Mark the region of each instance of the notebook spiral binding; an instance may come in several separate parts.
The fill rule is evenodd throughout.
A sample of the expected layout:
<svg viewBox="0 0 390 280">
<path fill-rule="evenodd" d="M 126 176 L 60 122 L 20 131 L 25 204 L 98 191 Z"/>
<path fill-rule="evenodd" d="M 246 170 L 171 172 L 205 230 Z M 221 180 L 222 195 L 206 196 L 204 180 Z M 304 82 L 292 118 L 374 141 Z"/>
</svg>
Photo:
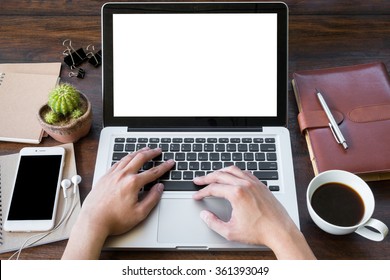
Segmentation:
<svg viewBox="0 0 390 280">
<path fill-rule="evenodd" d="M 5 77 L 5 73 L 0 72 L 0 86 L 1 86 L 3 81 Z"/>
</svg>

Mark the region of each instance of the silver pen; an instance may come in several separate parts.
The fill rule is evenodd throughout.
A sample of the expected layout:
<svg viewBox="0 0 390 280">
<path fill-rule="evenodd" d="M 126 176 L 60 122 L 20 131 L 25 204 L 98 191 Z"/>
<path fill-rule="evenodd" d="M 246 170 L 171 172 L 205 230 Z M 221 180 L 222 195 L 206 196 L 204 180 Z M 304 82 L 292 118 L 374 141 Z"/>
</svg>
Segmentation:
<svg viewBox="0 0 390 280">
<path fill-rule="evenodd" d="M 332 114 L 323 97 L 321 93 L 318 89 L 316 89 L 317 93 L 317 96 L 319 100 L 321 105 L 325 112 L 329 121 L 329 126 L 337 142 L 338 143 L 342 145 L 344 149 L 348 149 L 348 146 L 345 139 L 336 122 Z"/>
</svg>

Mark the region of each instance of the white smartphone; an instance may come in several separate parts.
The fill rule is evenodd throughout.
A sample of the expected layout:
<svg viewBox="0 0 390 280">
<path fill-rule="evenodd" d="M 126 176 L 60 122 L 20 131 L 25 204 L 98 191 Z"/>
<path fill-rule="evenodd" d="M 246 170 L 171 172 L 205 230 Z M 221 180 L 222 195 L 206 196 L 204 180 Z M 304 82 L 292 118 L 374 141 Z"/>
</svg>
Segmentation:
<svg viewBox="0 0 390 280">
<path fill-rule="evenodd" d="M 13 190 L 6 219 L 4 225 L 4 230 L 9 231 L 21 231 L 25 232 L 32 231 L 48 231 L 54 227 L 57 207 L 65 155 L 65 149 L 61 147 L 35 147 L 33 148 L 24 148 L 20 151 L 17 171 L 15 177 Z"/>
</svg>

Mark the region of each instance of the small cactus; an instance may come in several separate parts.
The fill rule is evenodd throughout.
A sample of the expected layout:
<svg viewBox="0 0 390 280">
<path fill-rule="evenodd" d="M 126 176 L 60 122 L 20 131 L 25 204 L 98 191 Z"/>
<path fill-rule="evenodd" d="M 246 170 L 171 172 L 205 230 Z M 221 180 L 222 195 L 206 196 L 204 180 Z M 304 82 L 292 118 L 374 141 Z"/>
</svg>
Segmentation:
<svg viewBox="0 0 390 280">
<path fill-rule="evenodd" d="M 71 117 L 74 119 L 76 119 L 82 116 L 84 113 L 83 111 L 77 108 L 78 109 L 76 109 L 71 113 Z"/>
<path fill-rule="evenodd" d="M 59 119 L 60 119 L 58 114 L 53 111 L 49 111 L 44 117 L 44 120 L 49 124 L 53 124 L 59 121 Z"/>
<path fill-rule="evenodd" d="M 60 85 L 53 89 L 49 96 L 48 104 L 51 109 L 56 113 L 61 115 L 66 116 L 71 113 L 78 108 L 80 100 L 80 95 L 76 88 L 69 84 L 64 83 Z"/>
<path fill-rule="evenodd" d="M 79 91 L 73 86 L 67 83 L 63 83 L 54 88 L 50 93 L 47 105 L 50 107 L 49 111 L 44 115 L 44 119 L 46 123 L 54 125 L 65 124 L 74 119 L 81 117 L 86 111 L 80 108 L 81 104 Z"/>
</svg>

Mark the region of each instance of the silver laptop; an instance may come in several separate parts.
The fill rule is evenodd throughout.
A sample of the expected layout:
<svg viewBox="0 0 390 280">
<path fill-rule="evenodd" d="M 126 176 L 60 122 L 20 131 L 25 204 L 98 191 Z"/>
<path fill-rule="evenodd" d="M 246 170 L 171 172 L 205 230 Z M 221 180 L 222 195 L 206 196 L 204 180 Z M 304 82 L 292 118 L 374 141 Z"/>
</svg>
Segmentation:
<svg viewBox="0 0 390 280">
<path fill-rule="evenodd" d="M 288 10 L 284 3 L 107 3 L 102 9 L 103 71 L 103 92 L 104 128 L 101 133 L 94 177 L 94 185 L 111 165 L 129 153 L 146 146 L 163 148 L 162 156 L 144 165 L 140 173 L 172 157 L 176 162 L 176 167 L 159 179 L 166 186 L 161 201 L 146 220 L 128 233 L 110 238 L 104 247 L 114 249 L 150 249 L 205 250 L 258 249 L 262 247 L 230 242 L 208 228 L 199 217 L 200 210 L 207 209 L 215 213 L 223 220 L 228 221 L 231 214 L 230 204 L 223 199 L 209 198 L 199 202 L 192 199 L 192 194 L 200 188 L 191 182 L 194 177 L 201 176 L 230 165 L 235 165 L 244 170 L 249 170 L 268 186 L 299 227 L 299 221 L 289 132 L 286 128 L 287 112 L 287 66 Z M 149 186 L 145 186 L 144 192 L 148 191 Z"/>
</svg>

